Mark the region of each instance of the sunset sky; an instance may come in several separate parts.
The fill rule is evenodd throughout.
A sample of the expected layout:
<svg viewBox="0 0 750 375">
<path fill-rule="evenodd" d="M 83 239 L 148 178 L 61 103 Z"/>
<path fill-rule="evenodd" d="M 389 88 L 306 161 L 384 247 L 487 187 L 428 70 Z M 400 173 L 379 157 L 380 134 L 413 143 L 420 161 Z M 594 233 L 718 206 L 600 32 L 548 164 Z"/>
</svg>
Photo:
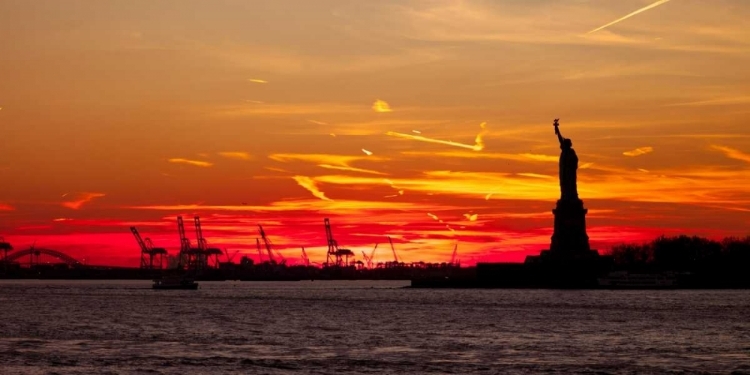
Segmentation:
<svg viewBox="0 0 750 375">
<path fill-rule="evenodd" d="M 604 251 L 616 243 L 645 241 L 660 235 L 746 236 L 750 231 L 750 3 L 745 0 L 569 0 L 421 1 L 279 0 L 275 1 L 113 0 L 3 0 L 0 7 L 0 233 L 19 250 L 32 245 L 62 251 L 93 264 L 138 265 L 139 250 L 127 227 L 132 226 L 174 255 L 179 248 L 175 217 L 200 215 L 209 244 L 254 257 L 258 223 L 262 224 L 276 247 L 294 263 L 303 245 L 314 262 L 325 261 L 324 217 L 330 217 L 337 241 L 358 255 L 381 243 L 374 261 L 392 261 L 386 238 L 390 234 L 403 261 L 449 261 L 456 240 L 463 265 L 483 261 L 518 261 L 547 247 L 552 233 L 552 210 L 560 194 L 557 177 L 559 149 L 551 121 L 559 116 L 563 136 L 571 138 L 580 160 L 578 190 L 588 209 L 588 230 L 592 247 Z"/>
</svg>

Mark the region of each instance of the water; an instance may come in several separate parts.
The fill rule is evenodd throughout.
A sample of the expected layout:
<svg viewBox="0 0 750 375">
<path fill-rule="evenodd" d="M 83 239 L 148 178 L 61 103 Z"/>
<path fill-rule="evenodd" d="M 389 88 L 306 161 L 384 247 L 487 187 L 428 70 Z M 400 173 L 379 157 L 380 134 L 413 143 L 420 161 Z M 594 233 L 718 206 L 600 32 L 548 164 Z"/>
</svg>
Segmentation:
<svg viewBox="0 0 750 375">
<path fill-rule="evenodd" d="M 563 291 L 535 290 L 403 290 L 404 282 L 291 282 L 287 283 L 203 282 L 199 291 L 154 291 L 146 281 L 0 281 L 0 374 L 413 374 L 577 373 L 618 374 L 679 372 L 690 373 L 750 373 L 750 291 Z"/>
</svg>

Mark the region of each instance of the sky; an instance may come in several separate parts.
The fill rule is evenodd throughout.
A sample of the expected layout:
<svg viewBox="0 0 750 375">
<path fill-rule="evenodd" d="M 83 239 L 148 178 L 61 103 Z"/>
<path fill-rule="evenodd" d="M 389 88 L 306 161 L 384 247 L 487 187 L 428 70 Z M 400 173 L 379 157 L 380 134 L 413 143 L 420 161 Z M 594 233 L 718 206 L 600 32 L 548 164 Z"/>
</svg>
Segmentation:
<svg viewBox="0 0 750 375">
<path fill-rule="evenodd" d="M 262 1 L 128 0 L 4 0 L 0 6 L 0 235 L 17 249 L 35 247 L 59 250 L 91 264 L 138 265 L 140 251 L 128 228 L 132 226 L 174 255 L 180 247 L 175 218 L 200 216 L 209 245 L 256 258 L 257 224 L 261 224 L 276 248 L 293 264 L 304 246 L 313 262 L 324 263 L 326 246 L 323 218 L 330 218 L 337 241 L 360 257 L 380 243 L 374 261 L 392 261 L 387 236 L 391 237 L 401 261 L 448 262 L 456 244 L 462 265 L 483 261 L 519 261 L 549 246 L 553 209 L 560 193 L 557 177 L 559 147 L 551 121 L 560 117 L 562 135 L 571 139 L 579 157 L 578 191 L 588 209 L 587 224 L 592 247 L 604 252 L 617 243 L 647 241 L 660 235 L 743 236 L 750 234 L 750 131 L 746 119 L 750 111 L 750 2 L 743 0 L 464 0 L 401 1 L 297 0 Z M 191 224 L 187 234 L 196 243 Z"/>
</svg>

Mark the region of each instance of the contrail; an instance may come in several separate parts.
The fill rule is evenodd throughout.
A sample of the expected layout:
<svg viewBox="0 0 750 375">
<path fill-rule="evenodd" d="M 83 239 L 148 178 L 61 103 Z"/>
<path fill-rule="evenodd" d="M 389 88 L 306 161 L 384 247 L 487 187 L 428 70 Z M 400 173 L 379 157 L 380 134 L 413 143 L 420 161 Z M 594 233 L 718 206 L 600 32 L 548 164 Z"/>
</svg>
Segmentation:
<svg viewBox="0 0 750 375">
<path fill-rule="evenodd" d="M 659 1 L 640 9 L 633 12 L 625 16 L 607 24 L 591 31 L 587 33 L 590 34 L 608 27 L 618 23 L 634 16 L 638 14 L 668 2 L 669 0 L 659 0 Z"/>
<path fill-rule="evenodd" d="M 459 147 L 468 149 L 476 151 L 480 151 L 484 150 L 485 146 L 483 138 L 488 132 L 486 128 L 486 123 L 484 122 L 480 124 L 482 131 L 476 136 L 474 145 L 470 145 L 456 142 L 429 138 L 419 135 L 415 135 L 399 133 L 390 131 L 386 133 L 386 135 L 409 139 L 421 141 L 426 142 L 435 143 Z"/>
</svg>

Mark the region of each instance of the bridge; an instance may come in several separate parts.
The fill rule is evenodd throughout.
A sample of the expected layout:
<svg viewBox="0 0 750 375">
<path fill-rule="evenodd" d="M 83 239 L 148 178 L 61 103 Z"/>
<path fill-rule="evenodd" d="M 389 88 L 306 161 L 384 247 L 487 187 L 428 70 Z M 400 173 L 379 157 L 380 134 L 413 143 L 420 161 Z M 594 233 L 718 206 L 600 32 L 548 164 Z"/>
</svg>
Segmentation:
<svg viewBox="0 0 750 375">
<path fill-rule="evenodd" d="M 44 255 L 52 257 L 61 261 L 69 266 L 74 267 L 82 266 L 82 263 L 70 256 L 66 254 L 56 250 L 41 248 L 36 248 L 33 247 L 8 254 L 3 259 L 4 262 L 14 262 L 25 256 L 29 256 L 32 260 L 31 264 L 39 264 L 38 260 L 40 255 Z M 32 261 L 35 256 L 36 258 L 36 262 Z"/>
</svg>

